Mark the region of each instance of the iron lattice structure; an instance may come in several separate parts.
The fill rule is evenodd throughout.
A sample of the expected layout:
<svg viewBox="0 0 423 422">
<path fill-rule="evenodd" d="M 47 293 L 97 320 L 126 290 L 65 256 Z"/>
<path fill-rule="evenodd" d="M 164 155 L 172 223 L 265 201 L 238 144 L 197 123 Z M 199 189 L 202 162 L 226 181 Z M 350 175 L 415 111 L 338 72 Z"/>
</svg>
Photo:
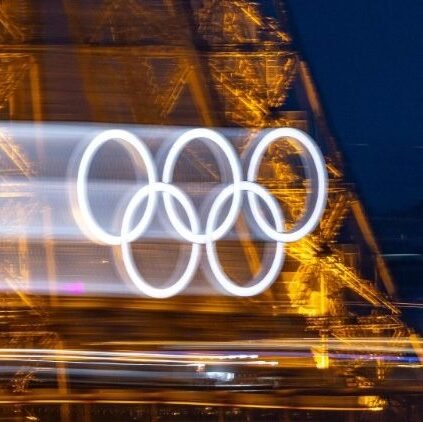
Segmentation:
<svg viewBox="0 0 423 422">
<path fill-rule="evenodd" d="M 165 302 L 138 299 L 135 305 L 121 299 L 112 306 L 139 308 L 152 314 L 153 328 L 121 336 L 135 348 L 139 338 L 152 346 L 164 338 L 174 342 L 188 338 L 155 328 L 154 321 L 163 321 L 180 331 L 191 330 L 199 341 L 211 341 L 199 326 L 212 317 L 224 328 L 226 315 L 236 311 L 250 325 L 238 329 L 237 334 L 215 333 L 220 341 L 248 338 L 266 323 L 275 329 L 266 331 L 267 339 L 277 341 L 290 336 L 310 336 L 320 340 L 312 346 L 312 366 L 335 373 L 352 389 L 375 387 L 385 380 L 390 367 L 377 357 L 372 368 L 364 368 L 361 359 L 340 362 L 329 355 L 333 339 L 344 344 L 347 350 L 355 350 L 370 338 L 392 346 L 418 344 L 418 340 L 402 321 L 400 312 L 389 298 L 395 296 L 395 285 L 384 263 L 361 203 L 343 176 L 342 157 L 330 132 L 308 66 L 294 48 L 283 15 L 278 20 L 264 17 L 258 5 L 244 0 L 167 0 L 146 2 L 138 0 L 42 0 L 35 5 L 26 0 L 0 1 L 0 67 L 3 76 L 0 85 L 0 112 L 3 119 L 43 121 L 85 121 L 147 124 L 181 124 L 209 126 L 237 126 L 258 129 L 283 126 L 297 127 L 312 133 L 324 150 L 330 179 L 328 205 L 319 228 L 312 235 L 288 247 L 288 268 L 265 295 L 240 302 L 228 298 L 188 299 L 176 299 Z M 100 298 L 80 301 L 49 299 L 39 299 L 23 295 L 21 285 L 31 274 L 24 260 L 29 248 L 24 237 L 18 245 L 1 244 L 3 280 L 11 285 L 16 293 L 13 301 L 3 297 L 4 308 L 36 313 L 36 318 L 30 317 L 32 337 L 16 332 L 7 340 L 16 347 L 26 348 L 36 335 L 44 348 L 56 348 L 59 343 L 68 350 L 93 341 L 73 332 L 63 317 L 69 309 L 75 313 L 105 312 L 111 302 Z M 291 225 L 301 215 L 307 189 L 296 166 L 289 160 L 293 152 L 282 142 L 269 148 L 260 181 L 280 201 Z M 30 177 L 36 169 L 3 131 L 0 138 L 1 179 L 5 185 L 10 176 Z M 13 199 L 2 199 L 1 219 L 7 224 L 7 212 L 29 213 L 37 204 L 35 200 L 19 201 L 9 192 Z M 150 401 L 216 403 L 221 399 L 185 394 L 183 400 L 174 390 Z M 258 271 L 259 252 L 253 241 L 243 241 L 244 257 L 251 271 Z M 19 394 L 30 389 L 29 380 L 34 370 L 20 369 L 13 382 Z M 46 240 L 46 264 L 54 279 L 54 255 L 61 247 Z M 176 312 L 182 306 L 191 313 L 191 320 L 175 323 L 172 315 L 163 316 L 162 312 Z M 201 172 L 217 177 L 195 152 L 191 151 L 193 165 Z M 65 401 L 69 394 L 61 371 L 61 376 L 53 393 Z M 11 248 L 18 248 L 20 266 L 12 268 L 6 261 Z M 359 261 L 362 256 L 370 256 L 372 271 L 363 276 Z M 378 394 L 366 395 L 369 407 L 379 408 L 384 401 Z M 227 402 L 239 405 L 251 404 L 250 398 L 228 395 Z M 98 341 L 109 350 L 117 350 L 115 345 L 99 333 Z M 356 245 L 345 241 L 345 230 L 355 233 Z M 369 310 L 363 315 L 356 311 L 357 302 Z M 118 401 L 123 397 L 111 392 L 109 402 Z M 70 419 L 69 409 L 63 407 L 61 417 Z M 245 137 L 240 148 L 245 149 L 252 139 Z M 291 326 L 292 318 L 301 320 L 300 326 Z M 248 316 L 252 314 L 263 320 L 254 323 Z M 57 334 L 46 328 L 48 324 L 55 326 Z M 18 321 L 18 316 L 7 316 L 11 322 Z M 310 405 L 298 401 L 298 407 Z M 91 412 L 84 407 L 85 417 Z M 46 25 L 55 20 L 57 25 Z"/>
</svg>

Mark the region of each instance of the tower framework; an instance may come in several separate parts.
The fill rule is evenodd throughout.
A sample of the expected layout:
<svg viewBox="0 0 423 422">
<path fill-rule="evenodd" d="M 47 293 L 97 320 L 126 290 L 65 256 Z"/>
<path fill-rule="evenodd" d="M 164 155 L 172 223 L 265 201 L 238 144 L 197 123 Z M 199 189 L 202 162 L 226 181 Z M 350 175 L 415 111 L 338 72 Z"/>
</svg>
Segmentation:
<svg viewBox="0 0 423 422">
<path fill-rule="evenodd" d="M 257 4 L 242 0 L 141 1 L 137 0 L 40 0 L 35 6 L 27 0 L 0 2 L 0 67 L 4 76 L 0 85 L 0 114 L 3 120 L 28 120 L 36 122 L 79 121 L 113 124 L 176 125 L 252 128 L 238 146 L 240 152 L 248 148 L 258 130 L 285 126 L 303 129 L 315 138 L 324 152 L 329 176 L 328 205 L 317 231 L 288 247 L 285 269 L 271 289 L 256 298 L 182 297 L 164 301 L 137 298 L 61 297 L 54 288 L 57 258 L 73 251 L 48 236 L 50 209 L 44 210 L 46 235 L 42 257 L 52 285 L 48 298 L 24 294 L 22 284 L 32 276 L 25 259 L 33 248 L 23 235 L 18 244 L 4 241 L 1 248 L 3 281 L 11 285 L 13 293 L 4 298 L 3 312 L 16 325 L 21 315 L 31 324 L 31 337 L 14 330 L 2 352 L 4 360 L 23 362 L 31 349 L 36 349 L 48 375 L 36 375 L 36 369 L 23 366 L 14 373 L 13 389 L 3 389 L 4 402 L 21 406 L 17 417 L 33 416 L 45 420 L 56 420 L 58 414 L 65 420 L 97 420 L 102 415 L 119 420 L 119 412 L 139 418 L 172 418 L 191 412 L 206 419 L 231 420 L 251 412 L 255 419 L 276 409 L 286 409 L 283 418 L 296 418 L 288 409 L 349 412 L 352 419 L 369 410 L 385 412 L 388 404 L 400 402 L 399 394 L 420 392 L 421 378 L 399 389 L 396 376 L 410 370 L 401 358 L 408 357 L 419 367 L 422 350 L 418 337 L 402 322 L 400 312 L 393 302 L 396 287 L 385 264 L 362 205 L 352 186 L 344 180 L 341 154 L 328 127 L 309 68 L 293 46 L 284 14 L 276 19 L 265 17 Z M 308 187 L 287 143 L 282 140 L 269 149 L 258 179 L 283 206 L 288 226 L 300 219 Z M 37 169 L 4 130 L 0 139 L 1 178 L 5 186 L 12 177 L 31 178 Z M 181 352 L 180 363 L 188 361 L 198 369 L 176 377 L 154 377 L 155 360 L 165 361 L 158 353 L 173 355 Z M 34 198 L 18 198 L 9 190 L 2 197 L 2 218 L 7 225 L 7 213 L 21 213 L 23 218 L 39 205 Z M 260 270 L 260 248 L 254 241 L 242 239 L 239 259 L 252 274 Z M 85 377 L 72 375 L 82 360 L 84 370 L 99 369 L 89 365 L 97 358 L 97 364 L 112 365 L 112 371 L 88 390 Z M 145 364 L 147 375 L 135 382 L 125 379 L 120 387 L 109 380 L 121 365 L 132 372 L 134 361 Z M 217 174 L 194 149 L 189 151 L 194 170 L 215 181 Z M 222 374 L 221 361 L 236 378 L 202 382 L 194 375 L 199 372 Z M 238 349 L 245 350 L 237 367 L 231 352 L 215 358 L 215 354 Z M 262 357 L 256 368 L 249 364 L 248 354 Z M 197 350 L 209 350 L 210 356 L 200 356 Z M 81 261 L 85 246 L 78 245 Z M 19 256 L 8 265 L 9 256 Z M 50 408 L 39 405 L 53 402 Z M 46 153 L 39 147 L 39 157 Z"/>
</svg>

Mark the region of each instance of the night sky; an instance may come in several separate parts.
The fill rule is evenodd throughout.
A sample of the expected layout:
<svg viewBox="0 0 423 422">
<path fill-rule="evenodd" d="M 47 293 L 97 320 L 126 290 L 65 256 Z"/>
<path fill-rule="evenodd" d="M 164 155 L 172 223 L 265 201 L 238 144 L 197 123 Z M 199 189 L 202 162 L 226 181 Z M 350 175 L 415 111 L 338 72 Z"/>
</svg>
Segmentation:
<svg viewBox="0 0 423 422">
<path fill-rule="evenodd" d="M 327 113 L 332 129 L 337 136 L 351 168 L 351 173 L 368 208 L 374 215 L 409 208 L 423 202 L 423 28 L 423 2 L 419 0 L 286 0 L 297 44 L 309 63 Z"/>
</svg>

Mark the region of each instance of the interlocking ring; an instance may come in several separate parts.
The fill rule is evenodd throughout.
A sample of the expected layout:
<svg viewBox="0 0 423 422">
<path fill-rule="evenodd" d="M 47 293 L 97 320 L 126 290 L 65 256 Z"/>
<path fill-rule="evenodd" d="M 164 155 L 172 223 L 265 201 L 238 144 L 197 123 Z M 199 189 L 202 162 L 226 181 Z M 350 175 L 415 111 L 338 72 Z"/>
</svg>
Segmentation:
<svg viewBox="0 0 423 422">
<path fill-rule="evenodd" d="M 82 231 L 91 239 L 103 244 L 121 247 L 123 265 L 130 280 L 144 295 L 156 298 L 167 298 L 182 292 L 193 278 L 199 266 L 201 255 L 201 245 L 205 245 L 209 266 L 214 277 L 222 289 L 230 294 L 238 296 L 252 296 L 261 293 L 275 281 L 281 270 L 284 258 L 283 243 L 296 241 L 310 233 L 317 225 L 325 207 L 327 196 L 327 177 L 324 159 L 311 137 L 299 130 L 291 128 L 277 128 L 266 133 L 252 152 L 247 172 L 247 181 L 242 181 L 242 167 L 235 150 L 231 144 L 225 137 L 210 129 L 196 128 L 184 132 L 172 145 L 165 157 L 161 181 L 158 180 L 156 166 L 149 150 L 142 140 L 125 130 L 108 130 L 101 133 L 94 138 L 84 151 L 77 171 L 76 194 L 78 208 L 76 220 Z M 120 236 L 109 233 L 99 226 L 93 215 L 89 202 L 87 180 L 92 161 L 99 148 L 111 140 L 116 140 L 126 148 L 129 153 L 131 147 L 136 153 L 139 161 L 144 163 L 147 173 L 148 184 L 140 188 L 130 200 L 124 212 Z M 302 221 L 289 232 L 284 232 L 284 220 L 282 211 L 278 203 L 270 193 L 256 182 L 260 164 L 267 147 L 280 138 L 294 139 L 306 153 L 301 154 L 302 160 L 309 164 L 305 157 L 310 156 L 315 178 L 310 177 L 316 188 L 315 199 Z M 187 242 L 192 244 L 191 253 L 186 267 L 179 279 L 171 284 L 160 288 L 151 286 L 140 274 L 132 256 L 131 243 L 143 235 L 151 223 L 157 208 L 158 193 L 162 194 L 165 210 L 170 222 L 177 233 Z M 172 184 L 175 165 L 182 150 L 192 141 L 199 138 L 208 140 L 221 150 L 228 161 L 232 175 L 232 182 L 220 191 L 211 205 L 207 219 L 204 233 L 201 232 L 200 220 L 191 200 L 183 191 Z M 276 242 L 274 257 L 267 273 L 247 286 L 239 286 L 227 277 L 218 259 L 215 242 L 223 238 L 233 227 L 241 211 L 243 200 L 243 192 L 247 192 L 248 203 L 252 215 L 258 226 L 269 239 Z M 275 227 L 271 226 L 262 213 L 257 197 L 260 197 L 270 212 Z M 134 225 L 133 220 L 137 209 L 144 201 L 148 201 L 140 221 Z M 189 227 L 184 224 L 175 207 L 175 199 L 188 217 Z M 232 198 L 229 210 L 221 223 L 217 223 L 225 203 Z M 305 165 L 306 171 L 311 166 Z"/>
<path fill-rule="evenodd" d="M 277 241 L 275 255 L 271 266 L 267 273 L 261 280 L 250 286 L 244 287 L 238 285 L 229 279 L 223 270 L 219 262 L 216 250 L 216 243 L 210 239 L 206 244 L 206 249 L 210 267 L 219 285 L 226 291 L 235 296 L 253 296 L 259 294 L 272 284 L 280 272 L 284 259 L 284 250 L 282 242 Z M 241 182 L 239 185 L 239 190 L 254 194 L 260 197 L 265 203 L 271 212 L 277 231 L 283 231 L 283 217 L 280 208 L 273 197 L 264 188 L 257 184 L 249 182 Z M 213 231 L 218 215 L 228 197 L 235 194 L 236 192 L 233 186 L 228 186 L 220 192 L 211 206 L 210 213 L 207 220 L 207 232 Z"/>
<path fill-rule="evenodd" d="M 170 196 L 164 193 L 164 202 L 166 211 L 172 224 L 175 229 L 183 238 L 189 242 L 204 244 L 210 241 L 215 241 L 223 237 L 231 228 L 234 224 L 238 216 L 241 203 L 241 192 L 238 187 L 242 178 L 241 166 L 234 149 L 230 143 L 222 136 L 216 132 L 209 129 L 198 128 L 186 132 L 180 136 L 172 146 L 165 161 L 162 179 L 164 183 L 171 183 L 173 178 L 173 172 L 178 158 L 183 148 L 191 141 L 200 138 L 207 139 L 213 142 L 223 151 L 229 162 L 230 167 L 232 171 L 234 191 L 233 200 L 230 210 L 222 223 L 210 233 L 206 231 L 206 234 L 195 234 L 185 227 L 178 216 Z"/>
<path fill-rule="evenodd" d="M 314 164 L 317 175 L 317 197 L 310 216 L 305 215 L 307 219 L 298 227 L 287 233 L 275 231 L 263 218 L 260 213 L 256 196 L 248 191 L 248 199 L 253 214 L 261 230 L 270 238 L 276 241 L 285 242 L 294 242 L 304 237 L 314 229 L 318 223 L 321 217 L 325 207 L 327 195 L 326 183 L 327 177 L 326 170 L 323 157 L 311 137 L 298 129 L 288 128 L 279 128 L 273 130 L 266 134 L 257 146 L 252 155 L 248 169 L 247 176 L 247 180 L 254 183 L 256 180 L 261 160 L 268 146 L 279 139 L 284 137 L 295 139 L 310 155 Z M 302 160 L 304 161 L 303 155 L 301 155 Z M 305 166 L 306 170 L 309 166 Z"/>
<path fill-rule="evenodd" d="M 100 148 L 109 141 L 116 140 L 130 153 L 129 147 L 133 148 L 146 166 L 148 182 L 151 184 L 157 182 L 157 173 L 155 164 L 150 152 L 143 142 L 134 135 L 124 130 L 113 129 L 102 132 L 93 139 L 83 153 L 77 173 L 76 196 L 81 217 L 77 219 L 77 222 L 85 234 L 91 239 L 100 243 L 108 245 L 120 245 L 122 240 L 120 236 L 112 235 L 99 226 L 94 217 L 91 208 L 88 197 L 88 188 L 87 184 L 88 176 L 91 164 L 95 155 Z M 154 192 L 149 198 L 145 212 L 141 220 L 133 230 L 128 235 L 131 241 L 136 240 L 140 233 L 145 231 L 152 219 L 155 211 L 157 198 Z M 85 224 L 81 224 L 81 218 L 83 219 Z"/>
<path fill-rule="evenodd" d="M 176 198 L 186 212 L 191 225 L 191 229 L 194 233 L 199 231 L 200 225 L 193 205 L 187 196 L 179 189 L 172 185 L 164 183 L 157 182 L 145 186 L 138 191 L 132 198 L 125 211 L 123 219 L 121 236 L 122 240 L 121 246 L 123 262 L 127 272 L 130 278 L 139 290 L 149 296 L 157 298 L 165 298 L 173 296 L 177 294 L 184 289 L 194 276 L 197 270 L 201 253 L 201 246 L 197 243 L 192 243 L 192 249 L 190 258 L 187 267 L 177 282 L 167 287 L 161 288 L 155 288 L 148 284 L 139 273 L 133 259 L 128 235 L 131 231 L 131 227 L 132 219 L 137 208 L 144 199 L 154 193 L 161 192 Z M 137 237 L 141 236 L 147 227 L 143 226 L 136 231 Z"/>
</svg>

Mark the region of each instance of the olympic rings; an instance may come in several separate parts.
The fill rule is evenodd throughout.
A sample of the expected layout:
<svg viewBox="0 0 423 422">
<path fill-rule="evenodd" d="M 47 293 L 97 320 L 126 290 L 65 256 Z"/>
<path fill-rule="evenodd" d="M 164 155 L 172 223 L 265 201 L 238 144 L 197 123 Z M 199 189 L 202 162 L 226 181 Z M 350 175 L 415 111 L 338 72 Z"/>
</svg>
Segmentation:
<svg viewBox="0 0 423 422">
<path fill-rule="evenodd" d="M 325 207 L 327 196 L 327 175 L 324 159 L 313 139 L 300 130 L 291 128 L 277 128 L 266 133 L 252 152 L 247 171 L 247 181 L 243 181 L 241 164 L 232 145 L 225 137 L 210 129 L 197 128 L 188 130 L 178 137 L 167 152 L 160 181 L 158 177 L 156 165 L 149 150 L 142 140 L 129 132 L 118 129 L 104 131 L 95 137 L 84 150 L 77 172 L 76 195 L 78 210 L 77 224 L 90 239 L 106 245 L 120 246 L 123 264 L 129 278 L 144 295 L 156 298 L 167 298 L 180 293 L 194 277 L 201 260 L 201 245 L 205 245 L 205 249 L 211 271 L 219 286 L 231 295 L 242 296 L 251 296 L 259 294 L 272 284 L 280 273 L 284 259 L 284 243 L 297 241 L 311 232 L 317 226 Z M 120 235 L 112 234 L 100 227 L 92 212 L 88 196 L 88 179 L 91 163 L 98 150 L 106 143 L 115 139 L 130 153 L 136 152 L 137 163 L 144 163 L 147 174 L 148 184 L 140 188 L 130 200 L 124 212 Z M 256 183 L 260 163 L 269 145 L 282 137 L 299 144 L 301 148 L 301 158 L 306 165 L 306 171 L 316 190 L 309 195 L 307 204 L 308 210 L 301 221 L 290 232 L 284 232 L 284 219 L 282 211 L 277 201 L 266 189 Z M 173 228 L 185 241 L 192 244 L 191 253 L 186 267 L 179 279 L 162 288 L 153 287 L 142 278 L 132 257 L 131 243 L 142 236 L 148 228 L 156 212 L 159 192 L 162 194 L 165 211 Z M 175 166 L 181 152 L 191 141 L 199 138 L 209 140 L 221 151 L 227 159 L 232 175 L 232 182 L 221 190 L 212 203 L 209 212 L 204 233 L 201 232 L 200 220 L 192 202 L 184 192 L 172 184 Z M 223 271 L 217 255 L 215 242 L 223 238 L 233 227 L 241 211 L 243 200 L 243 192 L 247 192 L 247 197 L 252 216 L 260 229 L 269 239 L 277 242 L 272 262 L 266 274 L 258 281 L 253 281 L 251 285 L 240 286 L 231 281 Z M 263 217 L 257 197 L 260 197 L 270 211 L 274 225 L 273 228 Z M 175 207 L 175 199 L 188 217 L 189 227 L 181 220 Z M 132 224 L 137 209 L 147 199 L 147 204 L 139 222 Z M 218 223 L 223 207 L 232 196 L 230 207 L 222 222 Z"/>
</svg>

